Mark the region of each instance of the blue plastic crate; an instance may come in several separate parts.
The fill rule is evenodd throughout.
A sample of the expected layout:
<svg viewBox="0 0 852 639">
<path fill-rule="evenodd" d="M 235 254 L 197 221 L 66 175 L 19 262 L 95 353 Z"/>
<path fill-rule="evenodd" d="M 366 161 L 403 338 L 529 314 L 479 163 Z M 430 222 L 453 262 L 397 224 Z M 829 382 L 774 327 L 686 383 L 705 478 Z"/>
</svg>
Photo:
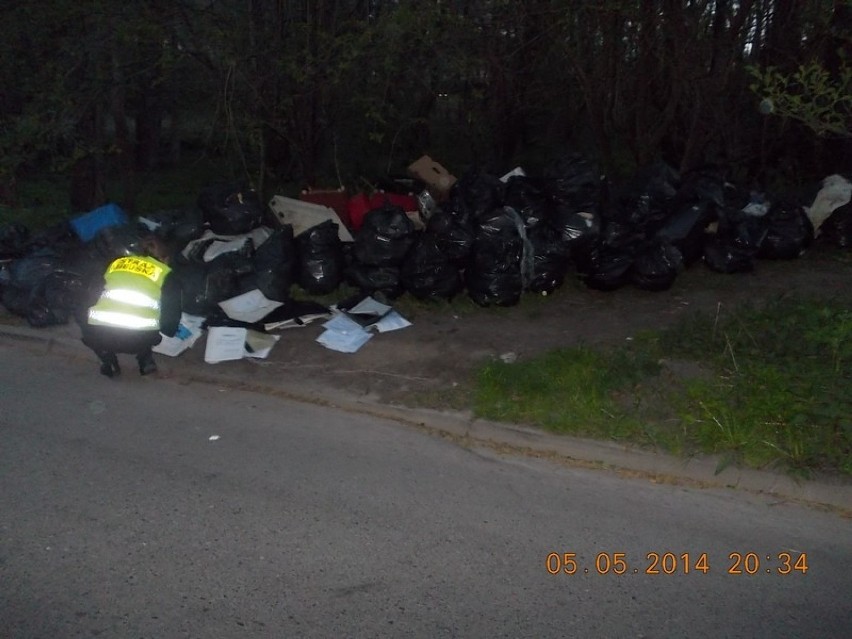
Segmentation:
<svg viewBox="0 0 852 639">
<path fill-rule="evenodd" d="M 117 205 L 113 203 L 108 203 L 89 212 L 79 216 L 69 221 L 72 228 L 82 241 L 87 242 L 91 240 L 101 229 L 114 226 L 120 226 L 128 223 L 128 218 L 125 212 Z"/>
</svg>

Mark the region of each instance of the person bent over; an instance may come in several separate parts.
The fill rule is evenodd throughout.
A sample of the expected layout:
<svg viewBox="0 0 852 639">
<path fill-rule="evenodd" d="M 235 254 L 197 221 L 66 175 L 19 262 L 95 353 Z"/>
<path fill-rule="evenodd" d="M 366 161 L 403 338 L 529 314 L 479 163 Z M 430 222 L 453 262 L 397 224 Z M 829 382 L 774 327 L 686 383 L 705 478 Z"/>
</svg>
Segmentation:
<svg viewBox="0 0 852 639">
<path fill-rule="evenodd" d="M 84 322 L 81 326 L 83 343 L 94 351 L 101 362 L 100 373 L 112 378 L 121 373 L 117 353 L 135 354 L 140 374 L 145 375 L 158 371 L 151 349 L 162 340 L 162 334 L 173 337 L 178 329 L 181 309 L 179 284 L 172 275 L 165 252 L 157 241 L 147 241 L 143 246 L 142 254 L 119 257 L 110 263 L 104 275 L 104 286 L 96 303 L 89 308 Z"/>
</svg>

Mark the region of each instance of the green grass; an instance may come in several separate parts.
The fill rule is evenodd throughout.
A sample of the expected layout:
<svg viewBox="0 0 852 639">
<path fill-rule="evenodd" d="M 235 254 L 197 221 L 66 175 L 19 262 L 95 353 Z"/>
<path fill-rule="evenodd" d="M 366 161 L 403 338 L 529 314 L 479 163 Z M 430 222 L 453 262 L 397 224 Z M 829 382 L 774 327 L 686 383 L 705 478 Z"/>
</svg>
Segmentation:
<svg viewBox="0 0 852 639">
<path fill-rule="evenodd" d="M 852 313 L 847 302 L 786 298 L 761 307 L 722 309 L 717 314 L 692 317 L 671 329 L 639 336 L 627 345 L 612 347 L 582 347 L 560 350 L 535 359 L 508 364 L 498 360 L 483 366 L 471 388 L 466 384 L 458 390 L 460 407 L 469 395 L 477 416 L 512 422 L 534 424 L 556 432 L 629 442 L 683 455 L 710 453 L 719 455 L 723 464 L 738 463 L 753 467 L 782 467 L 799 474 L 820 470 L 852 475 Z M 179 170 L 163 170 L 137 176 L 137 213 L 193 206 L 203 185 L 236 180 L 233 170 L 213 159 L 202 158 L 183 164 Z M 68 178 L 46 176 L 20 182 L 18 208 L 0 207 L 0 224 L 18 220 L 35 232 L 75 215 L 68 205 Z M 481 309 L 464 292 L 450 301 L 421 301 L 408 294 L 391 303 L 412 322 L 435 313 L 468 316 L 514 313 L 518 310 L 499 307 Z M 551 302 L 547 297 L 524 296 L 524 308 L 529 320 L 535 320 Z M 331 304 L 357 292 L 345 284 L 329 296 L 303 296 L 295 286 L 293 295 Z M 121 184 L 113 182 L 107 185 L 108 198 L 119 199 Z M 830 258 L 848 262 L 849 251 L 832 251 Z M 273 191 L 290 194 L 284 186 Z"/>
<path fill-rule="evenodd" d="M 556 351 L 539 358 L 513 364 L 493 361 L 480 370 L 475 393 L 475 412 L 480 416 L 497 420 L 531 424 L 562 433 L 633 442 L 684 455 L 711 453 L 721 456 L 721 467 L 732 462 L 760 468 L 777 467 L 796 473 L 826 471 L 852 475 L 852 310 L 841 302 L 794 299 L 780 299 L 761 307 L 744 308 L 711 316 L 695 316 L 668 330 L 643 335 L 627 346 L 593 349 L 585 347 Z"/>
</svg>

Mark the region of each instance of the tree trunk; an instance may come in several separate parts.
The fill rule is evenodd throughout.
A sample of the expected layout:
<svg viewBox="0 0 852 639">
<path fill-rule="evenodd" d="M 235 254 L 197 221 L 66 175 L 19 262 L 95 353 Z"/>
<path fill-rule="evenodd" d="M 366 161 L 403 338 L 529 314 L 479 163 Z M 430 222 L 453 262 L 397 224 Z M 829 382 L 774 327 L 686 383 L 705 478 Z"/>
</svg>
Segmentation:
<svg viewBox="0 0 852 639">
<path fill-rule="evenodd" d="M 110 42 L 113 47 L 111 64 L 112 80 L 111 111 L 115 126 L 116 146 L 118 154 L 118 166 L 123 187 L 121 205 L 126 211 L 134 211 L 136 191 L 133 158 L 134 151 L 130 136 L 126 112 L 126 87 L 120 69 L 120 64 L 114 42 Z"/>
<path fill-rule="evenodd" d="M 73 212 L 84 212 L 92 210 L 104 202 L 104 183 L 103 164 L 99 157 L 103 135 L 102 119 L 99 105 L 91 107 L 78 125 L 78 133 L 84 144 L 89 144 L 93 147 L 81 158 L 74 163 L 71 173 L 70 203 Z"/>
<path fill-rule="evenodd" d="M 15 175 L 10 175 L 0 180 L 0 204 L 13 208 L 17 206 L 17 181 Z"/>
<path fill-rule="evenodd" d="M 136 115 L 136 166 L 138 170 L 149 171 L 155 168 L 158 163 L 160 143 L 162 135 L 162 126 L 163 112 L 160 97 L 155 89 L 145 88 L 139 111 Z"/>
</svg>

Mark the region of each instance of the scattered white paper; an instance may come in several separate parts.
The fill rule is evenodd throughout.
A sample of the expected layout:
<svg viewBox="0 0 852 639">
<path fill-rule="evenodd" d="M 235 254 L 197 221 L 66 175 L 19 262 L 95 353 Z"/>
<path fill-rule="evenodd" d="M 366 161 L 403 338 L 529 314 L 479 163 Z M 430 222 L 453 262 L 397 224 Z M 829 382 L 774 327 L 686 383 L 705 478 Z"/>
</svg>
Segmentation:
<svg viewBox="0 0 852 639">
<path fill-rule="evenodd" d="M 210 244 L 205 251 L 203 261 L 209 261 L 221 254 L 229 251 L 238 250 L 242 247 L 247 239 L 251 240 L 255 248 L 261 246 L 272 234 L 272 230 L 264 226 L 260 226 L 245 234 L 235 235 L 219 235 L 208 229 L 197 239 L 189 242 L 180 253 L 186 258 L 192 255 L 199 244 Z M 211 239 L 222 241 L 209 243 Z"/>
<path fill-rule="evenodd" d="M 332 318 L 323 324 L 322 326 L 328 330 L 344 334 L 355 334 L 363 332 L 366 332 L 363 326 L 353 319 L 342 313 L 336 313 Z"/>
<path fill-rule="evenodd" d="M 379 334 L 411 326 L 411 322 L 407 320 L 391 307 L 381 303 L 368 296 L 362 300 L 355 306 L 344 312 L 335 308 L 333 317 L 322 325 L 326 330 L 316 341 L 329 349 L 349 353 L 355 352 L 374 336 L 370 329 L 375 329 Z M 357 318 L 363 318 L 360 322 Z"/>
<path fill-rule="evenodd" d="M 376 328 L 379 333 L 383 333 L 404 328 L 412 325 L 411 322 L 406 319 L 395 310 L 391 310 L 375 323 L 371 325 L 371 326 Z"/>
<path fill-rule="evenodd" d="M 208 363 L 215 363 L 242 359 L 246 351 L 245 346 L 247 329 L 240 327 L 209 327 L 204 359 Z"/>
<path fill-rule="evenodd" d="M 191 348 L 203 333 L 202 326 L 205 318 L 200 316 L 196 316 L 183 313 L 175 336 L 171 337 L 163 335 L 160 343 L 151 349 L 155 352 L 174 357 Z"/>
<path fill-rule="evenodd" d="M 367 296 L 356 305 L 346 311 L 350 314 L 359 315 L 370 315 L 381 316 L 389 312 L 392 307 L 379 302 L 370 296 Z"/>
<path fill-rule="evenodd" d="M 241 237 L 233 240 L 225 241 L 218 240 L 211 242 L 202 256 L 204 261 L 208 262 L 223 254 L 242 250 L 248 240 L 248 237 Z"/>
<path fill-rule="evenodd" d="M 358 326 L 359 330 L 345 333 L 334 330 L 326 330 L 318 337 L 316 341 L 330 350 L 347 353 L 353 353 L 360 349 L 365 343 L 371 339 L 373 335 L 369 332 Z"/>
<path fill-rule="evenodd" d="M 267 358 L 273 347 L 280 338 L 280 336 L 267 334 L 252 330 L 247 330 L 245 345 L 245 356 L 253 358 Z"/>
<path fill-rule="evenodd" d="M 220 436 L 218 435 L 212 435 L 208 438 L 210 442 L 211 441 L 216 441 L 220 439 Z"/>
<path fill-rule="evenodd" d="M 269 207 L 280 223 L 292 226 L 295 238 L 307 230 L 327 220 L 331 220 L 338 226 L 338 237 L 343 242 L 352 242 L 354 239 L 347 227 L 332 208 L 292 198 L 276 195 L 269 201 Z"/>
<path fill-rule="evenodd" d="M 284 304 L 281 302 L 268 299 L 259 289 L 255 289 L 218 303 L 229 318 L 249 323 L 257 322 L 277 308 Z"/>
<path fill-rule="evenodd" d="M 208 363 L 214 363 L 237 360 L 247 357 L 261 359 L 267 358 L 280 337 L 240 327 L 210 327 L 208 334 L 204 360 Z"/>
</svg>

